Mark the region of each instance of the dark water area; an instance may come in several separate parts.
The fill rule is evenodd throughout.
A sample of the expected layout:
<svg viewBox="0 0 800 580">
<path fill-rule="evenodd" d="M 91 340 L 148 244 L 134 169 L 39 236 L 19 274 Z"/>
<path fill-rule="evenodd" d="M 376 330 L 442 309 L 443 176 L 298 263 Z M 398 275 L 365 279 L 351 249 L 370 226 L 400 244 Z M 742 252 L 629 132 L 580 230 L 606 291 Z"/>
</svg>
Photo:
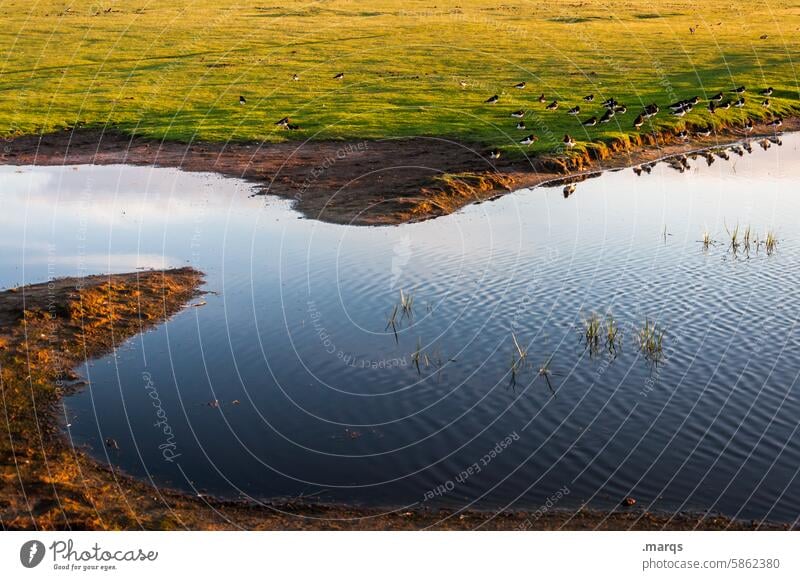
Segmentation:
<svg viewBox="0 0 800 580">
<path fill-rule="evenodd" d="M 160 168 L 79 166 L 62 168 L 0 167 L 2 194 L 0 285 L 9 286 L 63 276 L 190 264 L 206 273 L 208 294 L 164 325 L 120 345 L 115 353 L 78 368 L 90 386 L 64 401 L 65 427 L 74 444 L 134 475 L 191 492 L 260 500 L 298 496 L 368 505 L 536 509 L 561 490 L 560 507 L 610 507 L 629 495 L 653 510 L 713 510 L 734 517 L 795 521 L 800 507 L 800 386 L 800 260 L 799 138 L 784 135 L 782 145 L 709 163 L 700 156 L 682 173 L 662 162 L 640 177 L 628 169 L 581 182 L 567 199 L 559 187 L 520 191 L 440 219 L 397 227 L 357 228 L 304 220 L 283 200 L 250 196 L 250 186 L 237 180 Z M 581 334 L 591 314 L 615 319 L 622 340 L 616 349 L 588 348 Z M 658 362 L 640 350 L 638 335 L 646 319 L 664 331 Z M 779 242 L 772 253 L 761 243 L 732 251 L 728 232 L 737 226 L 763 242 L 770 231 Z M 401 293 L 414 299 L 408 316 L 398 307 L 394 327 L 388 324 Z M 108 436 L 119 442 L 119 450 L 103 445 Z M 703 246 L 705 231 L 715 243 Z"/>
</svg>

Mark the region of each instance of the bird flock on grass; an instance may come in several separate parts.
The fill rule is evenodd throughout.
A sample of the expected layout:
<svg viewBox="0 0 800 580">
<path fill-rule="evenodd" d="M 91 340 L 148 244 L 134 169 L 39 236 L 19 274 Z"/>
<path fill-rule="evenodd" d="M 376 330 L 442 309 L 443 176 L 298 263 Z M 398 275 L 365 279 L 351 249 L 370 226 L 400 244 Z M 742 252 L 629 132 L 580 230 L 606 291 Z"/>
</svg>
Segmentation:
<svg viewBox="0 0 800 580">
<path fill-rule="evenodd" d="M 626 121 L 620 118 L 628 113 L 628 108 L 613 97 L 605 99 L 599 104 L 600 110 L 590 115 L 582 116 L 586 104 L 595 102 L 595 94 L 587 94 L 580 99 L 583 104 L 576 104 L 566 109 L 566 114 L 576 118 L 580 126 L 587 128 L 616 121 L 623 128 L 629 123 L 633 129 L 640 130 L 647 121 L 662 112 L 662 108 L 656 103 L 647 104 L 633 118 Z M 717 93 L 707 99 L 707 110 L 714 115 L 719 111 L 745 107 L 746 102 L 745 95 L 747 91 L 745 86 L 738 86 L 729 91 Z M 690 114 L 703 100 L 699 95 L 669 104 L 664 108 L 672 117 L 682 118 Z M 683 128 L 674 133 L 677 138 L 686 141 L 693 137 L 700 138 L 712 136 L 714 129 L 709 126 L 695 126 L 690 133 L 688 128 Z M 515 129 L 523 132 L 528 128 L 524 120 L 533 113 L 529 110 L 520 109 L 512 112 L 511 117 L 518 119 Z M 556 112 L 562 104 L 558 99 L 549 99 L 543 92 L 537 99 L 547 112 Z M 775 90 L 771 87 L 757 91 L 762 98 L 761 105 L 767 110 L 771 105 L 770 97 Z M 522 146 L 530 146 L 540 140 L 533 134 L 528 134 L 517 142 Z M 576 139 L 565 133 L 561 144 L 569 150 L 577 145 Z M 767 127 L 779 128 L 782 124 L 781 117 L 775 117 L 766 122 Z M 501 95 L 495 94 L 483 101 L 489 105 L 496 105 L 501 102 Z M 754 122 L 748 118 L 741 127 L 747 133 L 753 132 Z M 496 159 L 501 156 L 500 150 L 495 149 L 490 152 L 490 158 Z M 526 82 L 520 82 L 512 86 L 519 90 L 527 88 Z"/>
<path fill-rule="evenodd" d="M 648 120 L 661 113 L 661 109 L 657 103 L 646 104 L 631 120 L 624 121 L 620 118 L 628 113 L 628 108 L 611 96 L 599 104 L 600 110 L 591 115 L 581 116 L 584 111 L 579 103 L 566 109 L 566 114 L 575 118 L 580 127 L 589 128 L 615 121 L 621 128 L 629 123 L 633 129 L 640 130 Z M 733 108 L 743 108 L 746 103 L 745 95 L 747 90 L 743 84 L 725 92 L 719 92 L 707 98 L 707 111 L 713 114 Z M 698 95 L 669 104 L 665 108 L 672 117 L 682 118 L 691 113 L 703 100 Z M 713 128 L 708 126 L 694 126 L 691 135 L 687 127 L 675 132 L 675 136 L 682 140 L 688 140 L 692 137 L 709 137 L 713 132 Z M 531 114 L 531 110 L 519 109 L 510 113 L 511 118 L 518 119 L 514 128 L 518 131 L 524 131 L 528 129 L 524 119 Z M 561 104 L 558 99 L 549 99 L 542 92 L 537 99 L 547 112 L 556 112 Z M 758 91 L 763 109 L 769 109 L 772 105 L 770 98 L 775 90 L 771 86 Z M 289 130 L 299 130 L 300 126 L 294 123 L 286 116 L 274 123 L 277 128 Z M 539 137 L 531 132 L 518 141 L 519 145 L 528 147 L 539 141 Z M 565 134 L 561 142 L 563 147 L 570 150 L 577 145 L 577 141 L 569 134 Z M 774 117 L 766 121 L 766 126 L 776 129 L 782 127 L 782 118 Z M 495 94 L 482 101 L 487 105 L 497 105 L 501 100 L 501 95 Z M 595 101 L 595 95 L 591 93 L 580 98 L 584 108 Z M 751 133 L 754 129 L 753 121 L 747 118 L 742 126 L 744 133 Z M 511 86 L 521 92 L 527 88 L 527 82 L 522 81 Z M 499 149 L 495 149 L 490 152 L 490 158 L 497 159 L 502 155 Z M 343 81 L 346 73 L 340 72 L 333 76 L 334 81 Z M 247 104 L 245 95 L 239 95 L 239 104 L 243 106 Z M 462 89 L 468 86 L 467 81 L 462 79 L 458 82 Z M 291 81 L 300 81 L 299 74 L 292 74 Z"/>
</svg>

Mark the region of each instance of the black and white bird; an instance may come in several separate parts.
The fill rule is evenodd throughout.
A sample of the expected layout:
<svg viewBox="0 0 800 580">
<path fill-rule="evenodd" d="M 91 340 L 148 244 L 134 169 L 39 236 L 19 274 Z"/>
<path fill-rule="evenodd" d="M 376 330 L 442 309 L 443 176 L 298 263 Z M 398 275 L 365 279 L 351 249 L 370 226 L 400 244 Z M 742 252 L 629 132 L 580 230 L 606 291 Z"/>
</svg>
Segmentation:
<svg viewBox="0 0 800 580">
<path fill-rule="evenodd" d="M 701 137 L 706 137 L 710 136 L 712 132 L 710 128 L 703 128 L 695 131 L 695 135 Z"/>
<path fill-rule="evenodd" d="M 684 130 L 682 130 L 676 133 L 676 137 L 683 140 L 688 140 L 689 136 L 688 131 Z"/>
<path fill-rule="evenodd" d="M 709 102 L 707 109 L 711 114 L 715 114 L 717 107 L 716 103 L 713 101 Z"/>
<path fill-rule="evenodd" d="M 773 88 L 771 87 L 769 87 L 759 92 L 763 96 L 771 96 L 773 93 Z"/>
<path fill-rule="evenodd" d="M 300 79 L 300 78 L 297 74 L 293 74 L 292 76 L 292 80 L 295 81 L 299 81 Z"/>
<path fill-rule="evenodd" d="M 594 99 L 594 94 L 590 94 L 583 97 L 583 100 L 587 102 L 592 102 Z"/>
<path fill-rule="evenodd" d="M 275 123 L 276 127 L 277 126 L 285 128 L 288 128 L 290 122 L 290 118 L 288 117 L 284 117 Z"/>
<path fill-rule="evenodd" d="M 500 150 L 495 149 L 491 151 L 490 151 L 489 155 L 490 159 L 499 159 L 501 155 L 501 154 Z"/>
<path fill-rule="evenodd" d="M 497 95 L 493 95 L 484 101 L 485 103 L 490 104 L 496 104 L 499 100 L 499 96 Z"/>
<path fill-rule="evenodd" d="M 583 121 L 582 125 L 586 127 L 591 127 L 597 125 L 598 121 L 596 117 L 594 116 L 593 116 L 588 119 L 584 121 Z"/>
<path fill-rule="evenodd" d="M 740 98 L 738 99 L 732 103 L 734 107 L 741 108 L 745 105 L 745 100 L 744 98 Z"/>
<path fill-rule="evenodd" d="M 293 131 L 299 130 L 300 128 L 300 126 L 296 124 L 288 124 L 287 122 L 286 129 Z"/>
<path fill-rule="evenodd" d="M 611 109 L 617 106 L 617 101 L 613 98 L 609 98 L 602 102 L 600 106 Z"/>
<path fill-rule="evenodd" d="M 518 110 L 511 113 L 511 116 L 515 118 L 523 118 L 525 115 L 525 111 L 523 110 Z"/>
<path fill-rule="evenodd" d="M 713 102 L 720 102 L 723 98 L 723 94 L 722 92 L 718 92 L 718 93 L 712 96 L 711 96 L 709 100 Z"/>
<path fill-rule="evenodd" d="M 563 141 L 564 145 L 569 148 L 575 147 L 576 143 L 576 142 L 569 134 L 565 134 Z"/>
<path fill-rule="evenodd" d="M 344 72 L 340 72 L 333 77 L 334 80 L 343 80 L 345 74 Z"/>
<path fill-rule="evenodd" d="M 659 108 L 657 104 L 653 103 L 648 105 L 644 108 L 643 115 L 644 113 L 645 118 L 650 118 L 654 116 L 659 113 Z"/>
<path fill-rule="evenodd" d="M 627 111 L 627 107 L 624 105 L 618 105 L 614 107 L 615 114 L 616 113 L 621 114 L 625 114 Z"/>
<path fill-rule="evenodd" d="M 240 95 L 239 98 L 239 104 L 241 105 L 245 105 L 246 103 L 247 102 L 245 97 Z"/>
<path fill-rule="evenodd" d="M 721 103 L 715 108 L 722 110 L 726 110 L 730 109 L 731 105 L 731 101 L 725 101 Z"/>
<path fill-rule="evenodd" d="M 568 198 L 571 195 L 576 191 L 576 184 L 572 183 L 571 184 L 567 184 L 564 188 L 562 193 L 563 193 L 564 198 Z"/>
<path fill-rule="evenodd" d="M 767 108 L 769 108 L 771 104 L 770 100 L 771 99 L 767 98 L 762 101 L 762 107 Z"/>
<path fill-rule="evenodd" d="M 526 87 L 526 82 L 523 81 L 514 85 L 514 88 L 519 89 L 525 89 Z"/>
<path fill-rule="evenodd" d="M 516 128 L 518 130 L 525 130 L 526 128 L 525 122 L 521 121 L 517 123 Z"/>
<path fill-rule="evenodd" d="M 537 141 L 538 139 L 535 135 L 531 134 L 519 141 L 520 144 L 525 145 L 530 145 Z"/>
<path fill-rule="evenodd" d="M 740 95 L 746 92 L 746 90 L 745 86 L 738 86 L 740 87 L 736 87 L 732 92 L 733 92 Z"/>
<path fill-rule="evenodd" d="M 601 123 L 608 123 L 615 116 L 615 112 L 614 109 L 607 109 L 603 115 L 601 117 L 599 121 Z"/>
<path fill-rule="evenodd" d="M 545 103 L 546 101 L 546 99 L 544 93 L 542 93 L 538 98 L 539 103 Z"/>
<path fill-rule="evenodd" d="M 580 108 L 579 106 L 575 106 L 567 111 L 568 114 L 571 115 L 577 116 L 580 112 Z"/>
<path fill-rule="evenodd" d="M 778 117 L 778 118 L 774 119 L 766 124 L 767 126 L 776 128 L 782 126 L 782 118 Z"/>
<path fill-rule="evenodd" d="M 468 85 L 467 81 L 463 80 L 460 80 L 459 83 L 460 87 L 463 89 L 467 87 Z"/>
<path fill-rule="evenodd" d="M 644 123 L 645 117 L 644 119 L 644 114 L 639 114 L 634 120 L 633 125 L 636 129 L 640 128 Z"/>
<path fill-rule="evenodd" d="M 747 119 L 743 127 L 745 131 L 745 132 L 749 133 L 753 131 L 754 129 L 754 124 L 752 120 L 751 119 Z"/>
<path fill-rule="evenodd" d="M 553 111 L 557 109 L 559 105 L 558 101 L 556 99 L 545 107 L 548 110 Z"/>
</svg>

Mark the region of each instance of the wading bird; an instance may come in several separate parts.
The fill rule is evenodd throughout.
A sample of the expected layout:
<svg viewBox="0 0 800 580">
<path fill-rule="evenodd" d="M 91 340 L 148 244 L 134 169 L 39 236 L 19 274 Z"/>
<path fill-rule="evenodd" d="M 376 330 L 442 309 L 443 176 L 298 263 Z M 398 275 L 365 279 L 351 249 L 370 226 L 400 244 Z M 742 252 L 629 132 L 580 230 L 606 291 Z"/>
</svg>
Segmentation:
<svg viewBox="0 0 800 580">
<path fill-rule="evenodd" d="M 485 103 L 490 104 L 496 104 L 499 100 L 499 96 L 497 95 L 493 95 L 484 101 Z"/>
</svg>

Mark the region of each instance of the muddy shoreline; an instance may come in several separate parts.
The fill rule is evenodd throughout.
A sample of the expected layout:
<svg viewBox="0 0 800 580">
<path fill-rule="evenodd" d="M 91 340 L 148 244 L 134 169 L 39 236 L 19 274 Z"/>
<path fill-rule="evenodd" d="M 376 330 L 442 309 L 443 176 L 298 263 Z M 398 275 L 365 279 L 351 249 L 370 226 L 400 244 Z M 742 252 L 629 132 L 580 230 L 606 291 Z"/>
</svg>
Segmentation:
<svg viewBox="0 0 800 580">
<path fill-rule="evenodd" d="M 8 433 L 0 441 L 0 528 L 7 530 L 89 529 L 120 529 L 379 530 L 558 530 L 673 530 L 786 529 L 781 523 L 735 521 L 719 515 L 682 512 L 676 514 L 653 513 L 635 506 L 606 511 L 596 509 L 487 512 L 424 508 L 382 509 L 308 502 L 302 499 L 282 499 L 260 504 L 191 495 L 157 486 L 152 482 L 135 479 L 107 464 L 95 460 L 69 442 L 59 426 L 59 401 L 66 393 L 86 387 L 72 370 L 83 362 L 104 355 L 123 341 L 169 319 L 201 293 L 202 274 L 190 268 L 61 279 L 0 292 L 0 369 L 2 373 L 0 411 L 7 421 Z"/>
<path fill-rule="evenodd" d="M 605 170 L 634 166 L 689 152 L 723 146 L 748 138 L 775 137 L 775 129 L 758 123 L 749 135 L 738 125 L 729 125 L 709 137 L 683 140 L 671 133 L 643 134 L 630 141 L 619 141 L 594 147 L 583 153 L 562 153 L 516 160 L 506 159 L 490 160 L 486 146 L 435 138 L 424 138 L 265 144 L 255 143 L 191 143 L 163 142 L 96 130 L 71 130 L 40 136 L 22 136 L 3 142 L 0 163 L 8 165 L 124 164 L 180 168 L 186 171 L 213 172 L 254 182 L 257 192 L 294 200 L 294 207 L 306 217 L 332 223 L 360 225 L 395 225 L 447 215 L 470 204 L 490 199 L 516 189 L 527 188 L 559 180 L 581 179 Z M 800 130 L 800 117 L 784 118 L 783 131 Z"/>
</svg>

